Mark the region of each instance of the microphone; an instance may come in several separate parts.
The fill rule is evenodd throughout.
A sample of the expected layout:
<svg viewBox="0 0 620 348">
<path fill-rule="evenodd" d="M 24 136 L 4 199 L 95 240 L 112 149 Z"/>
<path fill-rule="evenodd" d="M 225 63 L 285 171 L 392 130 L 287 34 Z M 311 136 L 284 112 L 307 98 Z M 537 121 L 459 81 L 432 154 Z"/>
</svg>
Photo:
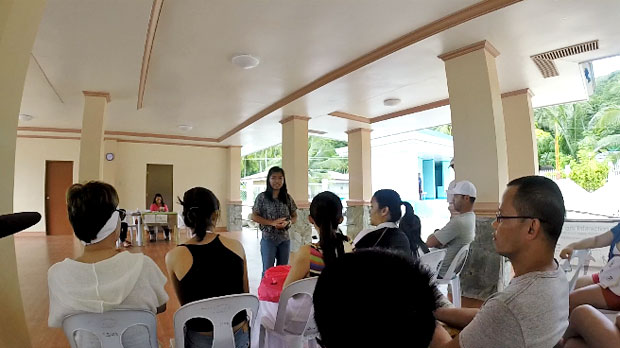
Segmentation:
<svg viewBox="0 0 620 348">
<path fill-rule="evenodd" d="M 0 238 L 2 238 L 16 233 L 26 229 L 38 223 L 41 219 L 41 215 L 37 212 L 20 212 L 22 213 L 17 213 L 2 215 L 0 215 Z"/>
</svg>

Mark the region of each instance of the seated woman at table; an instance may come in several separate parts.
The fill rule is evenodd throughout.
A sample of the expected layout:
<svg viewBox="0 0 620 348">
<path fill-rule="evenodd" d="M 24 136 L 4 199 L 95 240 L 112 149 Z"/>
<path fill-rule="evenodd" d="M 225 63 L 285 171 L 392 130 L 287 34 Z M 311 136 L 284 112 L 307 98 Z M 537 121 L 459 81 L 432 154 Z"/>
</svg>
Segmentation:
<svg viewBox="0 0 620 348">
<path fill-rule="evenodd" d="M 160 193 L 156 193 L 152 203 L 149 210 L 152 212 L 168 212 L 169 210 L 163 199 L 163 197 Z M 153 227 L 149 228 L 150 237 L 150 241 L 152 242 L 156 241 L 155 230 Z M 164 233 L 164 240 L 168 240 L 170 239 L 168 226 L 162 226 Z"/>
<path fill-rule="evenodd" d="M 310 206 L 310 215 L 308 218 L 309 222 L 318 230 L 320 239 L 318 243 L 309 245 L 304 245 L 294 254 L 291 269 L 283 285 L 285 287 L 291 283 L 305 278 L 319 275 L 326 264 L 328 264 L 345 253 L 345 249 L 344 245 L 349 239 L 339 231 L 338 226 L 343 220 L 342 212 L 343 208 L 340 199 L 333 192 L 325 191 L 314 197 Z"/>
<path fill-rule="evenodd" d="M 190 230 L 192 235 L 191 239 L 168 252 L 165 259 L 167 270 L 179 301 L 182 305 L 199 300 L 215 297 L 249 292 L 247 269 L 247 263 L 243 246 L 239 241 L 221 236 L 212 232 L 220 215 L 220 206 L 217 197 L 208 189 L 201 187 L 196 187 L 187 191 L 179 202 L 183 207 L 183 219 L 185 224 Z M 213 340 L 213 325 L 208 319 L 196 318 L 188 321 L 185 328 L 185 337 L 186 347 L 211 347 Z M 234 317 L 232 323 L 236 348 L 247 347 L 249 343 L 249 331 L 246 312 L 242 311 Z"/>
</svg>

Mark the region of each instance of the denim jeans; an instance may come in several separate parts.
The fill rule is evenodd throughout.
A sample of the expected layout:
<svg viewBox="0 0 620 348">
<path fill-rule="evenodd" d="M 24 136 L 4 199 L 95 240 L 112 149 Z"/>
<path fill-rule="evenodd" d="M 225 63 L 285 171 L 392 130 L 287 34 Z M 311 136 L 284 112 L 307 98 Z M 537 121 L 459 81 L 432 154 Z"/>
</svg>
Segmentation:
<svg viewBox="0 0 620 348">
<path fill-rule="evenodd" d="M 213 341 L 213 337 L 205 335 L 189 330 L 186 327 L 185 332 L 185 348 L 207 348 L 212 347 Z M 248 348 L 250 345 L 250 333 L 245 326 L 238 329 L 234 334 L 235 348 Z"/>
<path fill-rule="evenodd" d="M 263 276 L 267 269 L 274 266 L 274 262 L 276 262 L 276 265 L 284 265 L 288 264 L 290 251 L 290 240 L 283 241 L 279 243 L 273 241 L 273 240 L 262 238 L 260 243 L 261 249 L 261 253 L 263 265 Z"/>
</svg>

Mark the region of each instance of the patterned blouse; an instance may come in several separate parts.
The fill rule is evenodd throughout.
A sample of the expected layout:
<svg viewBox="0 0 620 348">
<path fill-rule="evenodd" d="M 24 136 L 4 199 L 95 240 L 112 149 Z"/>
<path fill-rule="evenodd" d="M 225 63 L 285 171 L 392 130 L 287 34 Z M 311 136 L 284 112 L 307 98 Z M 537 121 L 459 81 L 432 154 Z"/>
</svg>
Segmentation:
<svg viewBox="0 0 620 348">
<path fill-rule="evenodd" d="M 292 215 L 297 209 L 297 207 L 292 197 L 288 195 L 289 204 L 283 203 L 277 199 L 271 200 L 267 198 L 265 192 L 261 192 L 256 198 L 253 208 L 253 213 L 265 219 L 272 220 L 278 219 L 284 217 L 290 219 Z M 261 224 L 260 229 L 262 232 L 262 238 L 271 240 L 277 243 L 289 240 L 288 227 L 284 229 L 276 229 L 275 227 Z"/>
</svg>

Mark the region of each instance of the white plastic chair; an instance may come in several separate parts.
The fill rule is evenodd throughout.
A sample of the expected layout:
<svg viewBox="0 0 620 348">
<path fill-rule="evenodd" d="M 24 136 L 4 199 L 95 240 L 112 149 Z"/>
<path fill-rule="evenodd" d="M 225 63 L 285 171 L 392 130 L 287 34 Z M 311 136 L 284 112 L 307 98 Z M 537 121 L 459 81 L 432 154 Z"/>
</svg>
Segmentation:
<svg viewBox="0 0 620 348">
<path fill-rule="evenodd" d="M 101 313 L 81 313 L 68 316 L 62 321 L 63 329 L 70 344 L 71 348 L 78 348 L 77 343 L 75 340 L 75 333 L 79 331 L 88 332 L 94 335 L 99 339 L 102 348 L 122 348 L 122 335 L 128 328 L 137 325 L 145 326 L 148 331 L 149 341 L 151 348 L 158 348 L 155 314 L 149 311 L 143 310 L 127 310 L 119 309 Z"/>
<path fill-rule="evenodd" d="M 445 274 L 443 278 L 437 280 L 438 285 L 449 284 L 452 292 L 452 300 L 455 307 L 460 308 L 461 306 L 461 297 L 460 278 L 460 274 L 465 265 L 469 250 L 470 245 L 469 244 L 462 247 L 456 255 Z"/>
<path fill-rule="evenodd" d="M 214 330 L 213 337 L 213 348 L 235 348 L 234 337 L 232 329 L 232 320 L 235 315 L 243 310 L 249 310 L 251 313 L 250 327 L 252 328 L 259 308 L 259 300 L 255 295 L 249 294 L 235 294 L 224 296 L 211 298 L 197 301 L 186 304 L 177 310 L 174 315 L 175 348 L 181 348 L 185 347 L 184 337 L 185 338 L 184 326 L 186 322 L 193 318 L 204 318 L 210 320 L 213 325 Z"/>
<path fill-rule="evenodd" d="M 569 291 L 573 291 L 575 287 L 578 278 L 582 270 L 584 275 L 587 273 L 587 267 L 589 267 L 589 263 L 594 260 L 593 255 L 592 257 L 590 249 L 584 249 L 580 250 L 575 250 L 571 258 L 567 259 L 563 262 L 561 267 L 566 273 L 575 272 L 569 282 Z M 577 265 L 573 268 L 571 262 L 574 258 L 578 260 Z"/>
<path fill-rule="evenodd" d="M 439 250 L 434 250 L 420 256 L 419 259 L 421 263 L 427 266 L 433 275 L 433 280 L 436 280 L 439 271 L 446 254 L 446 249 L 437 249 Z"/>
<path fill-rule="evenodd" d="M 296 295 L 303 294 L 307 294 L 312 298 L 318 277 L 311 277 L 294 282 L 290 284 L 282 291 L 279 302 L 275 323 L 270 323 L 265 320 L 261 320 L 260 327 L 259 348 L 265 348 L 266 330 L 273 331 L 278 334 L 284 336 L 295 336 L 294 346 L 303 347 L 304 341 L 312 340 L 318 336 L 318 330 L 315 323 L 313 307 L 310 300 L 310 308 L 308 308 L 308 317 L 305 321 L 295 322 L 296 325 L 290 325 L 290 322 L 287 323 L 287 308 L 289 300 Z M 315 346 L 313 340 L 308 346 Z M 305 313 L 303 308 L 300 312 Z"/>
</svg>

